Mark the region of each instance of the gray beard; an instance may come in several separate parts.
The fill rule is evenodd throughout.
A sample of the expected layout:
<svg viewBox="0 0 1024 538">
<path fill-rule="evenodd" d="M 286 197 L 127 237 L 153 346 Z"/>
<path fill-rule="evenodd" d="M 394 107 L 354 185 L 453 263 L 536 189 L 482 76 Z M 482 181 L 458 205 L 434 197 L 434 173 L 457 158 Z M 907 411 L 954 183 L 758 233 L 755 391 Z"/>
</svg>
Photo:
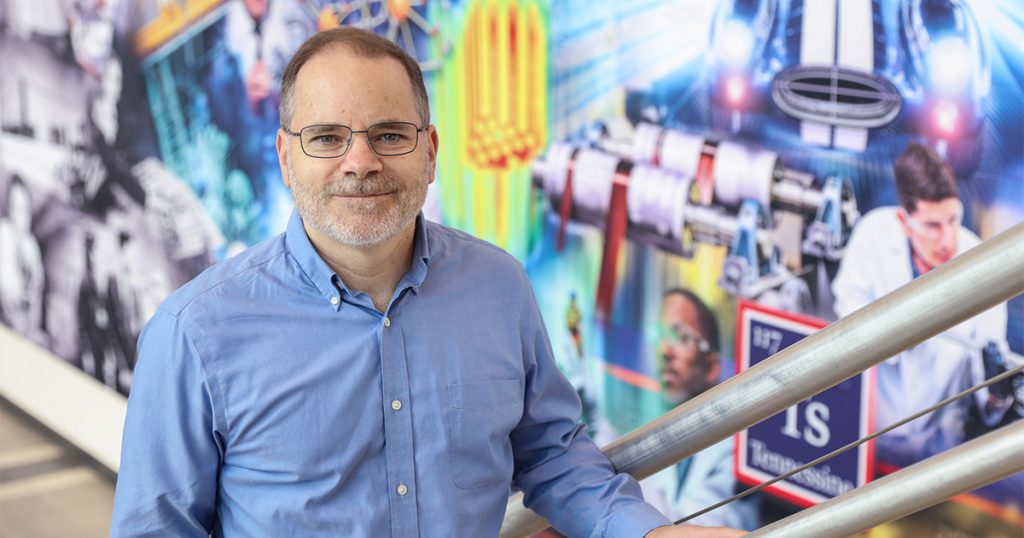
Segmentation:
<svg viewBox="0 0 1024 538">
<path fill-rule="evenodd" d="M 316 192 L 297 180 L 289 158 L 286 163 L 293 200 L 297 210 L 304 222 L 316 231 L 343 245 L 357 247 L 369 247 L 381 244 L 393 238 L 413 222 L 421 209 L 425 200 L 427 189 L 426 171 L 421 185 L 417 184 L 409 185 L 381 174 L 361 179 L 348 177 L 329 183 Z M 343 218 L 339 218 L 328 211 L 326 201 L 334 194 L 365 194 L 384 191 L 395 191 L 400 201 L 382 214 L 369 213 L 347 215 Z"/>
</svg>

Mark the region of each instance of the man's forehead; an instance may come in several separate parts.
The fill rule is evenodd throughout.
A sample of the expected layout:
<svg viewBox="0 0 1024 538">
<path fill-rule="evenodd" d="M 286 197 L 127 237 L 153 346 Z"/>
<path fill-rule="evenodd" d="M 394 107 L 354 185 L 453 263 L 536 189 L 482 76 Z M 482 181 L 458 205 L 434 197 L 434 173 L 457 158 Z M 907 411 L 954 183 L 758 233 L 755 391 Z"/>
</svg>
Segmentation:
<svg viewBox="0 0 1024 538">
<path fill-rule="evenodd" d="M 388 56 L 369 57 L 355 53 L 347 47 L 333 47 L 314 56 L 300 69 L 295 82 L 295 115 L 335 115 L 338 109 L 344 109 L 354 112 L 365 112 L 375 107 L 389 117 L 375 117 L 374 121 L 409 121 L 407 112 L 415 112 L 416 102 L 414 90 L 407 74 L 399 61 Z M 346 118 L 330 118 L 333 124 Z"/>
<path fill-rule="evenodd" d="M 944 220 L 950 218 L 958 216 L 962 211 L 962 205 L 959 199 L 955 197 L 952 197 L 937 201 L 919 200 L 916 204 L 915 210 L 910 215 L 917 220 L 926 219 Z"/>
<path fill-rule="evenodd" d="M 670 323 L 683 323 L 699 330 L 697 326 L 698 322 L 697 308 L 689 298 L 677 293 L 667 295 L 663 302 L 662 317 L 663 321 Z"/>
<path fill-rule="evenodd" d="M 379 77 L 383 74 L 406 74 L 400 60 L 384 54 L 376 55 L 365 54 L 346 44 L 335 44 L 327 47 L 310 57 L 300 69 L 296 78 L 296 86 L 300 85 L 303 80 L 307 82 L 318 79 L 329 73 L 351 79 Z M 346 67 L 358 65 L 359 69 L 346 69 Z M 407 83 L 411 87 L 411 80 Z M 408 75 L 402 78 L 408 79 Z"/>
</svg>

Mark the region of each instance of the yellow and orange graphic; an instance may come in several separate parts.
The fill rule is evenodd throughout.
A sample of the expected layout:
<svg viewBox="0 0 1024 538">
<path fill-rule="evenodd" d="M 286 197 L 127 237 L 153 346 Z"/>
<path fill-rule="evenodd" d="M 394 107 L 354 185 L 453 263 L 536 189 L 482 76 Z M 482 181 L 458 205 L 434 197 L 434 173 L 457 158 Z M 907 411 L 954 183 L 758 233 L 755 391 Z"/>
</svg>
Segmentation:
<svg viewBox="0 0 1024 538">
<path fill-rule="evenodd" d="M 437 73 L 435 98 L 439 127 L 457 135 L 446 137 L 454 144 L 446 149 L 442 144 L 441 165 L 442 202 L 447 222 L 493 242 L 519 256 L 524 255 L 532 222 L 530 166 L 534 158 L 547 147 L 549 135 L 549 49 L 546 5 L 536 0 L 485 0 L 468 4 L 449 63 Z"/>
</svg>

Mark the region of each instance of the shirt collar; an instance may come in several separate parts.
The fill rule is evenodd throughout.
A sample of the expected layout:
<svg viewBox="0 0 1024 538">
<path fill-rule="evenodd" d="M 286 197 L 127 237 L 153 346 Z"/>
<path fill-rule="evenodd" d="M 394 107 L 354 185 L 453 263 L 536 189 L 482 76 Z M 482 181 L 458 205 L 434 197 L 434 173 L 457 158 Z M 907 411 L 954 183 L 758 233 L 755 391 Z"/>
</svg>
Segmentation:
<svg viewBox="0 0 1024 538">
<path fill-rule="evenodd" d="M 334 272 L 321 257 L 310 241 L 298 212 L 293 210 L 286 229 L 286 246 L 303 271 L 328 301 L 338 297 L 339 291 L 344 285 Z M 400 285 L 409 284 L 415 293 L 426 278 L 428 261 L 430 257 L 429 238 L 427 223 L 421 211 L 416 218 L 412 262 L 410 267 Z"/>
<path fill-rule="evenodd" d="M 340 299 L 339 290 L 335 283 L 336 276 L 334 272 L 320 256 L 310 241 L 303 224 L 302 219 L 294 209 L 287 225 L 285 241 L 287 248 L 302 270 L 327 300 L 337 306 Z"/>
<path fill-rule="evenodd" d="M 429 235 L 427 227 L 427 223 L 421 211 L 416 218 L 412 261 L 408 272 L 403 279 L 404 283 L 410 285 L 415 293 L 422 284 L 426 277 L 430 255 L 429 240 Z M 404 284 L 400 282 L 400 287 Z"/>
</svg>

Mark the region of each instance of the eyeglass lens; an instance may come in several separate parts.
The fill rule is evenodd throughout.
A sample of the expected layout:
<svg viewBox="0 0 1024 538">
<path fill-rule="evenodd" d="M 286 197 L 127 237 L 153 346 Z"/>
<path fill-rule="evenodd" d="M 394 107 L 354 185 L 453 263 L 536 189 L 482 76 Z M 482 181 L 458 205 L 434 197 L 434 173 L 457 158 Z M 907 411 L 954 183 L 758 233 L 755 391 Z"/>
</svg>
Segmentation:
<svg viewBox="0 0 1024 538">
<path fill-rule="evenodd" d="M 686 345 L 695 344 L 700 340 L 700 337 L 693 333 L 691 329 L 683 325 L 670 325 L 661 327 L 661 339 L 673 343 Z"/>
<path fill-rule="evenodd" d="M 303 128 L 300 133 L 300 139 L 303 151 L 313 157 L 339 157 L 348 151 L 355 133 L 365 133 L 372 150 L 383 156 L 401 155 L 412 152 L 417 146 L 419 129 L 412 123 L 395 122 L 374 125 L 363 131 L 355 131 L 344 125 L 314 125 Z"/>
</svg>

